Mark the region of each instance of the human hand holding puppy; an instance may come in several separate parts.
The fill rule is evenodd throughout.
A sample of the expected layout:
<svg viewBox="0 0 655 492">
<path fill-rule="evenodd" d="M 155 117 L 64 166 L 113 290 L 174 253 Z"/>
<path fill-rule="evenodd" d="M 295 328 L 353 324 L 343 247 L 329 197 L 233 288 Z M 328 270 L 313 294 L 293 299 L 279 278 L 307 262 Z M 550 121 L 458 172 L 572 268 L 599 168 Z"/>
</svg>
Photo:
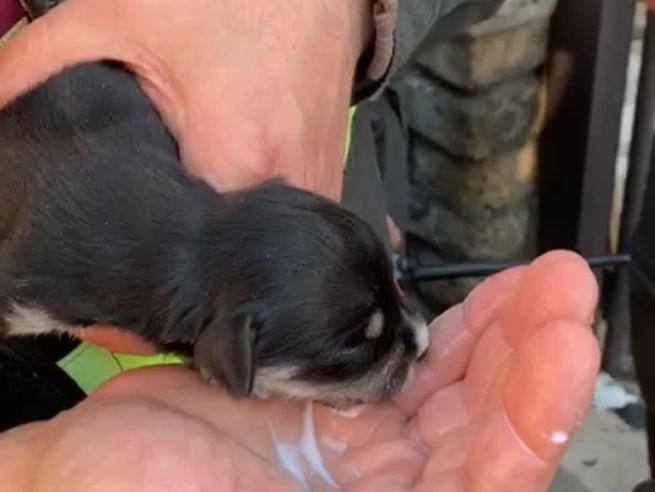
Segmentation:
<svg viewBox="0 0 655 492">
<path fill-rule="evenodd" d="M 312 423 L 324 470 L 307 453 L 291 454 L 275 447 L 272 430 L 286 451 L 300 448 L 303 405 L 283 400 L 234 400 L 200 383 L 193 373 L 182 368 L 166 367 L 129 372 L 111 381 L 83 403 L 46 423 L 34 423 L 0 436 L 0 476 L 13 478 L 5 492 L 111 491 L 210 490 L 225 492 L 240 490 L 292 491 L 301 489 L 292 472 L 299 473 L 314 490 L 335 490 L 325 484 L 326 475 L 345 491 L 417 491 L 468 492 L 490 490 L 533 492 L 546 490 L 573 430 L 584 416 L 590 400 L 598 362 L 598 348 L 589 326 L 598 293 L 594 278 L 580 257 L 556 251 L 539 259 L 529 267 L 511 270 L 488 279 L 461 305 L 455 307 L 432 324 L 432 344 L 411 387 L 392 404 L 366 407 L 359 416 L 341 415 L 326 407 L 315 406 Z"/>
<path fill-rule="evenodd" d="M 345 2 L 295 0 L 246 2 L 239 0 L 204 1 L 148 0 L 67 0 L 17 34 L 0 52 L 0 106 L 61 70 L 86 61 L 117 60 L 132 70 L 180 145 L 184 165 L 220 190 L 240 189 L 274 176 L 283 176 L 289 183 L 334 199 L 340 198 L 344 144 L 355 66 L 372 39 L 371 0 L 352 0 Z"/>
<path fill-rule="evenodd" d="M 185 2 L 184 8 L 177 1 L 138 1 L 68 0 L 25 28 L 0 53 L 0 106 L 63 68 L 88 60 L 109 59 L 121 61 L 133 71 L 179 143 L 184 165 L 220 190 L 244 188 L 273 176 L 284 176 L 289 183 L 338 200 L 341 188 L 343 143 L 356 63 L 372 39 L 370 0 L 343 2 L 243 2 L 239 0 Z M 80 337 L 119 352 L 149 353 L 155 350 L 136 337 L 108 327 L 80 331 Z"/>
</svg>

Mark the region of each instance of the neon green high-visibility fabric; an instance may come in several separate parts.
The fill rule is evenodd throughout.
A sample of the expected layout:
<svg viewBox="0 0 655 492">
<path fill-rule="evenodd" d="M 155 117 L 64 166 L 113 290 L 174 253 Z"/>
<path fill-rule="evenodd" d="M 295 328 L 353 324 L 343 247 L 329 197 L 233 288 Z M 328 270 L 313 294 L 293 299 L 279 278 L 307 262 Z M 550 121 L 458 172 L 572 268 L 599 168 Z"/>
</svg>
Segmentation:
<svg viewBox="0 0 655 492">
<path fill-rule="evenodd" d="M 113 353 L 105 349 L 84 342 L 58 362 L 59 367 L 63 369 L 78 385 L 84 392 L 88 394 L 95 390 L 103 383 L 122 372 L 142 367 L 166 364 L 178 364 L 183 361 L 175 355 L 160 354 L 152 356 L 141 356 Z"/>
<path fill-rule="evenodd" d="M 352 133 L 352 125 L 356 111 L 356 107 L 351 107 L 349 110 L 346 137 L 344 157 L 344 169 L 346 166 L 348 157 L 351 145 Z"/>
<path fill-rule="evenodd" d="M 122 372 L 142 367 L 166 364 L 178 364 L 183 361 L 175 355 L 161 354 L 150 356 L 141 356 L 113 353 L 105 349 L 83 342 L 74 350 L 58 362 L 59 367 L 66 372 L 68 376 L 72 378 L 84 392 L 88 394 L 95 390 L 103 383 Z M 349 109 L 347 130 L 344 157 L 344 168 L 345 168 L 351 144 L 352 122 L 357 109 L 353 107 Z"/>
</svg>

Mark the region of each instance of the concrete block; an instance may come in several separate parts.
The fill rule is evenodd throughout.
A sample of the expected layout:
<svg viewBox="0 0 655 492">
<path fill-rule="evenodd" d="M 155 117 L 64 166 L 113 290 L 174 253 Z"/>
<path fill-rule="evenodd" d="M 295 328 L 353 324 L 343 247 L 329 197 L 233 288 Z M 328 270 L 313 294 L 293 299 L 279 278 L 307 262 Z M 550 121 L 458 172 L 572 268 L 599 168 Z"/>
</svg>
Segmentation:
<svg viewBox="0 0 655 492">
<path fill-rule="evenodd" d="M 471 94 L 462 93 L 440 85 L 418 73 L 414 73 L 404 78 L 398 90 L 401 94 L 410 129 L 451 154 L 477 160 L 484 159 L 502 150 L 525 145 L 533 133 L 535 122 L 539 113 L 540 93 L 539 79 L 532 75 L 527 75 L 506 81 L 487 91 Z"/>
<path fill-rule="evenodd" d="M 536 141 L 530 141 L 524 147 L 495 154 L 482 161 L 478 161 L 453 156 L 423 141 L 413 141 L 410 152 L 410 164 L 412 171 L 412 181 L 426 185 L 439 198 L 439 202 L 450 209 L 457 210 L 460 216 L 475 219 L 484 219 L 495 214 L 510 204 L 524 199 L 534 192 L 537 162 Z"/>
</svg>

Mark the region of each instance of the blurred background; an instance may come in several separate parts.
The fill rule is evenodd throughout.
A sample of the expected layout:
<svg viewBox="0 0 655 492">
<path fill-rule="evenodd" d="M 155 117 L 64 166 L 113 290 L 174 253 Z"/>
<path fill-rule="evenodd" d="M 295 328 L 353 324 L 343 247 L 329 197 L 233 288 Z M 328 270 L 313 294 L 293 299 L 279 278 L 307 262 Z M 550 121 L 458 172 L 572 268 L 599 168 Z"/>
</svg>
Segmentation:
<svg viewBox="0 0 655 492">
<path fill-rule="evenodd" d="M 594 408 L 578 433 L 551 490 L 559 492 L 625 492 L 649 477 L 644 415 L 630 352 L 629 240 L 638 219 L 651 160 L 653 119 L 652 82 L 643 72 L 652 74 L 653 55 L 642 61 L 647 20 L 647 4 L 638 0 L 506 0 L 494 16 L 450 37 L 439 24 L 386 91 L 360 108 L 354 127 L 366 120 L 373 134 L 384 182 L 387 206 L 404 239 L 398 252 L 398 275 L 430 318 L 463 299 L 488 271 L 532 258 L 539 253 L 556 247 L 576 250 L 594 262 L 603 297 L 594 326 L 604 353 L 603 370 L 598 379 Z M 641 110 L 634 119 L 638 96 Z"/>
</svg>

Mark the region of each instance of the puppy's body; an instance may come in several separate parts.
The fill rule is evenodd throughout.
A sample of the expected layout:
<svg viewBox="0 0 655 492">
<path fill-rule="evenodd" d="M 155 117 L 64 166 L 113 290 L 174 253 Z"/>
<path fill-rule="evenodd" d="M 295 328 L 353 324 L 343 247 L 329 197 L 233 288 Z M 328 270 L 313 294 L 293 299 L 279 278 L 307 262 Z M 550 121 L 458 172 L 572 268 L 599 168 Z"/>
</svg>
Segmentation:
<svg viewBox="0 0 655 492">
<path fill-rule="evenodd" d="M 54 79 L 0 113 L 0 201 L 3 205 L 3 224 L 8 234 L 1 253 L 5 259 L 0 294 L 6 310 L 9 303 L 30 308 L 38 307 L 56 317 L 63 324 L 110 323 L 136 330 L 149 339 L 160 328 L 151 326 L 173 315 L 168 307 L 153 305 L 165 300 L 155 287 L 171 274 L 166 267 L 179 267 L 181 272 L 191 259 L 185 257 L 185 245 L 195 242 L 198 247 L 199 224 L 207 215 L 221 197 L 210 190 L 201 182 L 188 179 L 177 164 L 175 144 L 138 92 L 127 74 L 97 64 L 78 68 Z M 203 288 L 195 283 L 183 282 L 188 289 Z"/>
<path fill-rule="evenodd" d="M 279 183 L 270 183 L 240 192 L 218 194 L 205 183 L 186 174 L 178 159 L 176 144 L 130 74 L 109 65 L 91 64 L 69 69 L 0 111 L 0 325 L 10 334 L 33 334 L 95 324 L 112 324 L 133 331 L 160 347 L 195 356 L 197 365 L 211 376 L 221 378 L 235 394 L 279 392 L 338 403 L 375 400 L 392 392 L 405 381 L 408 366 L 426 347 L 425 325 L 408 315 L 393 285 L 390 266 L 381 243 L 366 224 L 329 201 Z M 369 329 L 382 318 L 383 329 Z"/>
</svg>

